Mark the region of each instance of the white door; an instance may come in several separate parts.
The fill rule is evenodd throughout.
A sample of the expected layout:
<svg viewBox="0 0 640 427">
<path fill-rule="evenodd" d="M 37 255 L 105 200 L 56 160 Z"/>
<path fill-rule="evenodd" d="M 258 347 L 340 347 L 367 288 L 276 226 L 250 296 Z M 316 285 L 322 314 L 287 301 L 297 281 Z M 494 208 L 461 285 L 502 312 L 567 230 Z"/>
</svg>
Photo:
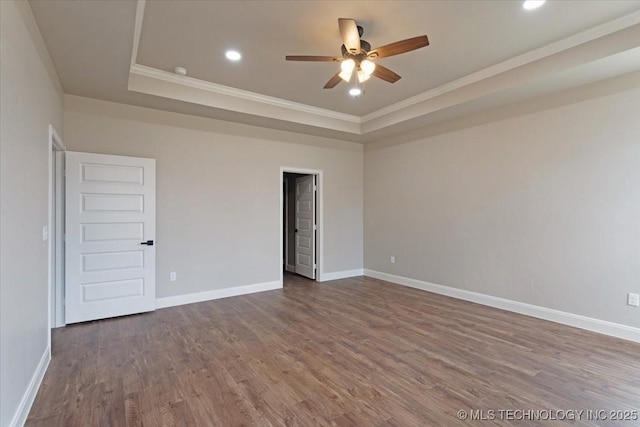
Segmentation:
<svg viewBox="0 0 640 427">
<path fill-rule="evenodd" d="M 73 323 L 155 310 L 155 187 L 155 159 L 148 159 L 74 152 L 66 152 L 66 218 L 65 313 L 66 323 Z"/>
<path fill-rule="evenodd" d="M 312 279 L 316 278 L 316 192 L 315 175 L 308 175 L 302 177 L 296 178 L 296 223 L 295 232 L 296 258 L 295 269 L 296 273 Z"/>
</svg>

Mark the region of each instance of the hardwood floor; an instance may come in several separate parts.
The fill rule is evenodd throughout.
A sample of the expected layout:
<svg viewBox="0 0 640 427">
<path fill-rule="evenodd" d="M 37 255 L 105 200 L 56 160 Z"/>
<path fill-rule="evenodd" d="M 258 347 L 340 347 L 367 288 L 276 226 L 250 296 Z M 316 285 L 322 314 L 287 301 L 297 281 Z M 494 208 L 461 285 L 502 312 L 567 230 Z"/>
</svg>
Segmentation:
<svg viewBox="0 0 640 427">
<path fill-rule="evenodd" d="M 26 424 L 30 426 L 196 426 L 289 425 L 385 426 L 520 425 L 525 414 L 499 410 L 640 410 L 640 345 L 593 333 L 368 278 L 354 278 L 319 284 L 288 274 L 284 289 L 158 310 L 157 312 L 81 324 L 54 330 L 52 360 Z M 587 420 L 587 413 L 568 422 L 575 425 L 613 425 L 608 412 L 608 420 Z M 483 410 L 484 421 L 459 420 L 457 411 Z M 549 421 L 533 421 L 526 425 L 549 425 Z M 640 425 L 634 420 L 619 425 Z"/>
</svg>

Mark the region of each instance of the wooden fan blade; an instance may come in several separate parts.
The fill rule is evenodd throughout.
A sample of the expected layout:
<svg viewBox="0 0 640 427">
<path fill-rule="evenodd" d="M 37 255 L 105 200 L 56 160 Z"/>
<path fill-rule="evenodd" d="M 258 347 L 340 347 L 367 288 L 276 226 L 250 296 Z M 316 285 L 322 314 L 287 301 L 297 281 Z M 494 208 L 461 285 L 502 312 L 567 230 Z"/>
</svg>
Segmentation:
<svg viewBox="0 0 640 427">
<path fill-rule="evenodd" d="M 394 83 L 399 80 L 401 76 L 389 69 L 376 63 L 376 66 L 373 72 L 373 76 L 377 77 L 390 83 Z"/>
<path fill-rule="evenodd" d="M 339 73 L 337 73 L 325 84 L 324 89 L 329 89 L 334 87 L 343 80 L 340 78 Z"/>
<path fill-rule="evenodd" d="M 348 52 L 352 54 L 358 54 L 361 52 L 361 48 L 359 32 L 356 23 L 354 19 L 338 18 L 340 31 L 343 41 L 344 46 L 346 47 Z"/>
<path fill-rule="evenodd" d="M 288 61 L 306 61 L 319 62 L 330 61 L 328 62 L 334 61 L 338 61 L 341 59 L 329 56 L 316 56 L 294 55 L 289 55 L 284 58 Z"/>
<path fill-rule="evenodd" d="M 426 35 L 423 35 L 393 43 L 374 49 L 368 53 L 368 57 L 373 58 L 379 58 L 392 56 L 404 53 L 424 47 L 429 46 L 429 41 Z"/>
</svg>

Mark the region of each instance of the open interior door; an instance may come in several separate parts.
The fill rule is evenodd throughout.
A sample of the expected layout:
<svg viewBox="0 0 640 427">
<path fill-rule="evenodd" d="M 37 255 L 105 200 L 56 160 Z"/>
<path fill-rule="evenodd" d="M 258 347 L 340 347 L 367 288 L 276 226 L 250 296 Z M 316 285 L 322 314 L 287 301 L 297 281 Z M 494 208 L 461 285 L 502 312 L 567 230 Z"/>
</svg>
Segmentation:
<svg viewBox="0 0 640 427">
<path fill-rule="evenodd" d="M 296 221 L 295 234 L 296 256 L 295 269 L 296 273 L 312 279 L 316 279 L 316 180 L 316 175 L 309 175 L 296 178 Z"/>
<path fill-rule="evenodd" d="M 148 159 L 75 152 L 66 152 L 66 176 L 65 301 L 65 323 L 73 323 L 155 310 L 155 159 Z"/>
</svg>

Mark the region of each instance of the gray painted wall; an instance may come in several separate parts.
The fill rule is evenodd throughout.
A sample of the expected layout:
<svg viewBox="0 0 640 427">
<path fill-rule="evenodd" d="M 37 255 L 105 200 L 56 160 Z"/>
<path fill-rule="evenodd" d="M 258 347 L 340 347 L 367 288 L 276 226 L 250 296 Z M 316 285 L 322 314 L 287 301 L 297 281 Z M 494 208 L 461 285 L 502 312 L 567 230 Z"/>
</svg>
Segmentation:
<svg viewBox="0 0 640 427">
<path fill-rule="evenodd" d="M 0 257 L 0 425 L 7 426 L 15 415 L 48 345 L 48 243 L 42 241 L 42 227 L 48 223 L 48 125 L 53 124 L 58 132 L 62 133 L 62 91 L 27 2 L 4 1 L 0 2 L 0 37 L 2 41 L 0 64 Z"/>
<path fill-rule="evenodd" d="M 361 269 L 363 264 L 363 150 L 362 145 L 153 110 L 65 95 L 65 144 L 69 150 L 155 158 L 157 171 L 157 296 L 164 297 L 279 280 L 282 255 L 279 250 L 282 237 L 280 233 L 280 167 L 295 167 L 324 171 L 324 273 Z M 178 272 L 178 282 L 168 282 L 170 271 Z"/>
<path fill-rule="evenodd" d="M 465 129 L 417 139 L 412 142 L 384 148 L 368 147 L 365 152 L 365 268 L 396 275 L 541 306 L 640 328 L 640 309 L 626 305 L 626 292 L 640 292 L 640 92 L 636 89 Z M 389 263 L 391 255 L 396 256 L 396 264 Z"/>
</svg>

